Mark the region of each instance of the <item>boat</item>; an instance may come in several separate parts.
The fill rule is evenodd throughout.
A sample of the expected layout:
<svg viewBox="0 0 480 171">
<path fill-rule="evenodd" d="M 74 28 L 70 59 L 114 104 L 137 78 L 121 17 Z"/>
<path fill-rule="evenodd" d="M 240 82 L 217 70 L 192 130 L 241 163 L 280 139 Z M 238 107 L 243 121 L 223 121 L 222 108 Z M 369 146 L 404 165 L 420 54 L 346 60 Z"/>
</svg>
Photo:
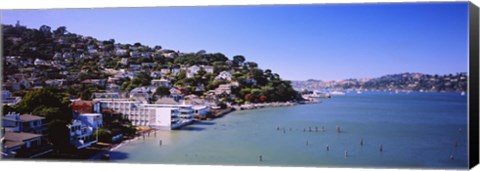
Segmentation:
<svg viewBox="0 0 480 171">
<path fill-rule="evenodd" d="M 310 97 L 315 98 L 330 98 L 330 95 L 326 93 L 323 93 L 319 91 L 314 91 L 310 96 Z"/>
<path fill-rule="evenodd" d="M 330 92 L 330 95 L 334 96 L 335 95 L 336 96 L 341 95 L 345 95 L 345 93 L 340 91 L 332 91 L 334 92 Z"/>
<path fill-rule="evenodd" d="M 462 91 L 461 94 L 461 96 L 465 96 L 466 92 L 465 94 L 465 91 Z"/>
<path fill-rule="evenodd" d="M 317 98 L 330 98 L 330 95 L 328 93 L 324 93 L 319 91 L 315 91 L 309 94 L 304 94 L 303 97 L 304 99 Z"/>
</svg>

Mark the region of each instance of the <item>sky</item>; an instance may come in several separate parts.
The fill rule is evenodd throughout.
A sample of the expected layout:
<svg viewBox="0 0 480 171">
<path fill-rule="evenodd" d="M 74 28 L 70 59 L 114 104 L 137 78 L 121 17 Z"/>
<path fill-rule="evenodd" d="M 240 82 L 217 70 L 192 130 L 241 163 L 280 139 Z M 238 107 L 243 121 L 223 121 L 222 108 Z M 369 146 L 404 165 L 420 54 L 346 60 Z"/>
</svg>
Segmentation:
<svg viewBox="0 0 480 171">
<path fill-rule="evenodd" d="M 231 58 L 235 55 L 244 55 L 248 61 L 256 61 L 261 69 L 270 69 L 286 80 L 304 80 L 308 79 L 335 80 L 351 78 L 371 78 L 391 74 L 407 72 L 418 72 L 428 74 L 447 74 L 468 71 L 468 3 L 462 2 L 453 3 L 409 3 L 353 4 L 293 5 L 231 6 L 192 7 L 118 8 L 26 10 L 1 10 L 1 24 L 14 24 L 19 20 L 21 24 L 31 28 L 38 28 L 42 25 L 49 25 L 53 30 L 64 25 L 70 32 L 103 40 L 114 39 L 118 43 L 140 43 L 151 46 L 159 45 L 166 49 L 178 50 L 182 52 L 196 52 L 203 49 L 210 53 L 220 52 Z"/>
</svg>

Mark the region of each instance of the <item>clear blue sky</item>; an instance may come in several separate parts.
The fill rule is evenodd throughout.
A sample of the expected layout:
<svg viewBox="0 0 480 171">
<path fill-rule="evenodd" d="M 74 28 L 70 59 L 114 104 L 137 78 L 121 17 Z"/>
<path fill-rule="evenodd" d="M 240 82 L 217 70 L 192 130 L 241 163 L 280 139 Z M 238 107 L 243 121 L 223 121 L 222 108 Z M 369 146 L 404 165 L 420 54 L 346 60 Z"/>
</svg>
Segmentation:
<svg viewBox="0 0 480 171">
<path fill-rule="evenodd" d="M 18 20 L 29 28 L 38 28 L 42 25 L 48 25 L 55 29 L 60 26 L 66 26 L 68 31 L 105 40 L 112 38 L 121 43 L 133 43 L 138 42 L 151 46 L 160 45 L 164 48 L 189 52 L 204 50 L 208 52 L 221 52 L 231 58 L 235 55 L 244 55 L 248 61 L 256 61 L 262 69 L 271 69 L 285 79 L 294 80 L 318 79 L 325 80 L 333 80 L 351 78 L 377 77 L 387 74 L 406 72 L 418 72 L 430 74 L 444 74 L 460 72 L 467 72 L 468 58 L 468 3 L 464 2 L 455 3 L 377 4 L 361 4 L 268 6 L 183 7 L 133 8 L 81 9 L 31 10 L 18 10 L 2 11 L 1 24 L 14 24 Z"/>
</svg>

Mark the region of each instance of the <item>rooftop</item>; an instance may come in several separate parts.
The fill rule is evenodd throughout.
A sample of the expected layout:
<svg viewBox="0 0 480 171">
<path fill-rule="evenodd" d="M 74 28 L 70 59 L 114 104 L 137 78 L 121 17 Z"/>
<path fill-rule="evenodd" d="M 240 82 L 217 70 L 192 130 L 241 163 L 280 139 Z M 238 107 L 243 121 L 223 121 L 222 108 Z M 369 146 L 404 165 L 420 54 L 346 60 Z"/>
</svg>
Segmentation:
<svg viewBox="0 0 480 171">
<path fill-rule="evenodd" d="M 79 115 L 83 116 L 101 116 L 101 114 L 99 113 L 84 113 Z"/>
<path fill-rule="evenodd" d="M 14 132 L 5 132 L 4 137 L 5 135 L 5 140 L 10 141 L 18 142 L 22 142 L 28 140 L 41 137 L 43 135 L 38 134 L 26 133 L 22 132 L 18 133 Z"/>
<path fill-rule="evenodd" d="M 29 114 L 22 114 L 24 115 L 20 115 L 20 120 L 23 122 L 27 122 L 32 121 L 46 119 L 43 117 L 37 116 Z"/>
<path fill-rule="evenodd" d="M 5 148 L 9 148 L 19 146 L 21 146 L 25 144 L 22 142 L 14 141 L 6 140 L 3 145 Z"/>
</svg>

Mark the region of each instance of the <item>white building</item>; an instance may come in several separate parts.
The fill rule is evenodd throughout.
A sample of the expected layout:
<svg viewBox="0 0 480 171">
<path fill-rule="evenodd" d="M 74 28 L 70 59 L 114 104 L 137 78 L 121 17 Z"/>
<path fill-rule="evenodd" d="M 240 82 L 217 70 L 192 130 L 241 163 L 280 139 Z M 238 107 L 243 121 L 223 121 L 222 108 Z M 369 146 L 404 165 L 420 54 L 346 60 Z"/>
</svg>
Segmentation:
<svg viewBox="0 0 480 171">
<path fill-rule="evenodd" d="M 172 68 L 171 71 L 172 72 L 170 73 L 177 74 L 182 70 L 179 68 Z"/>
<path fill-rule="evenodd" d="M 78 119 L 88 126 L 92 127 L 95 130 L 99 128 L 103 127 L 103 119 L 101 114 L 99 113 L 83 113 L 85 114 L 80 114 L 78 117 Z"/>
<path fill-rule="evenodd" d="M 124 118 L 129 119 L 133 125 L 138 126 L 143 126 L 155 128 L 160 129 L 168 129 L 166 130 L 176 129 L 188 124 L 192 123 L 193 119 L 194 113 L 192 106 L 188 105 L 180 105 L 174 104 L 170 105 L 166 104 L 143 104 L 136 101 L 132 101 L 127 99 L 94 99 L 94 111 L 99 112 L 104 109 L 110 109 L 122 114 Z"/>
<path fill-rule="evenodd" d="M 140 57 L 140 53 L 136 52 L 137 51 L 132 51 L 131 53 L 130 51 L 130 55 L 132 58 L 136 58 Z"/>
<path fill-rule="evenodd" d="M 152 79 L 151 81 L 151 85 L 157 87 L 170 87 L 170 81 L 166 79 L 162 78 L 160 79 Z"/>
<path fill-rule="evenodd" d="M 120 63 L 124 65 L 128 65 L 129 59 L 127 58 L 121 58 L 121 59 Z"/>
<path fill-rule="evenodd" d="M 194 111 L 194 116 L 197 117 L 201 118 L 205 118 L 209 110 L 209 108 L 207 106 L 203 105 L 195 105 L 192 107 Z"/>
<path fill-rule="evenodd" d="M 141 69 L 141 65 L 139 64 L 130 64 L 130 69 L 133 70 L 140 70 Z"/>
<path fill-rule="evenodd" d="M 159 71 L 152 71 L 150 74 L 151 77 L 154 78 L 160 78 L 162 75 L 163 74 Z"/>
<path fill-rule="evenodd" d="M 187 70 L 186 77 L 188 78 L 192 78 L 194 77 L 194 73 L 195 75 L 201 68 L 196 65 L 194 65 L 192 66 L 187 68 Z"/>
<path fill-rule="evenodd" d="M 65 79 L 49 79 L 51 80 L 46 80 L 45 83 L 47 86 L 57 87 L 62 86 L 63 86 L 63 85 L 65 81 Z"/>
<path fill-rule="evenodd" d="M 147 109 L 155 110 L 155 116 L 153 121 L 149 126 L 154 128 L 161 129 L 176 129 L 181 127 L 192 123 L 194 118 L 194 111 L 191 105 L 164 104 L 143 104 L 142 106 Z"/>
<path fill-rule="evenodd" d="M 93 136 L 95 129 L 94 129 L 81 121 L 82 120 L 75 119 L 68 125 L 66 126 L 69 128 L 70 136 L 70 144 L 74 145 L 77 149 L 81 149 L 89 146 L 97 142 L 98 142 L 98 138 Z"/>
<path fill-rule="evenodd" d="M 230 94 L 231 92 L 231 86 L 232 88 L 231 84 L 220 84 L 222 85 L 218 85 L 220 86 L 214 90 L 216 95 L 223 94 L 223 93 Z"/>
<path fill-rule="evenodd" d="M 218 76 L 215 77 L 216 80 L 226 80 L 231 81 L 231 77 L 232 77 L 231 73 L 227 71 L 223 71 L 221 72 L 220 72 Z"/>
<path fill-rule="evenodd" d="M 202 66 L 203 69 L 208 73 L 213 73 L 214 71 L 214 67 L 212 66 L 206 65 L 208 66 Z"/>
<path fill-rule="evenodd" d="M 46 61 L 38 58 L 36 60 L 35 58 L 34 65 L 38 66 L 41 65 L 49 65 L 49 62 Z"/>
<path fill-rule="evenodd" d="M 115 53 L 117 56 L 121 56 L 126 55 L 128 51 L 125 49 L 116 49 Z"/>
<path fill-rule="evenodd" d="M 166 74 L 170 73 L 170 69 L 166 68 L 160 70 L 161 74 L 165 75 Z"/>
</svg>

